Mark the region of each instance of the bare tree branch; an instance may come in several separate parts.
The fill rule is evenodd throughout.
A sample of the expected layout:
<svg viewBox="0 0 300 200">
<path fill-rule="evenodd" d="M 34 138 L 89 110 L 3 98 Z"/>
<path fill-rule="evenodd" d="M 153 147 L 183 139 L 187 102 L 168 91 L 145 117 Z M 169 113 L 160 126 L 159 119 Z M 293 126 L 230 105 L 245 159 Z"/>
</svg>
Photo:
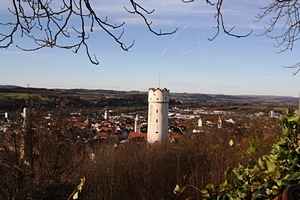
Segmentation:
<svg viewBox="0 0 300 200">
<path fill-rule="evenodd" d="M 7 48 L 13 43 L 15 34 L 19 31 L 22 37 L 30 38 L 37 45 L 33 48 L 27 48 L 16 45 L 17 48 L 26 51 L 33 51 L 48 47 L 53 48 L 72 49 L 75 54 L 84 46 L 85 51 L 90 61 L 94 64 L 99 64 L 95 56 L 91 56 L 87 42 L 91 34 L 96 26 L 99 27 L 118 43 L 123 50 L 128 51 L 134 44 L 135 40 L 128 46 L 121 41 L 124 33 L 124 29 L 118 34 L 111 31 L 115 29 L 120 29 L 124 26 L 125 22 L 118 24 L 114 24 L 110 23 L 107 15 L 103 21 L 94 10 L 89 0 L 62 0 L 58 1 L 46 0 L 12 0 L 13 7 L 8 9 L 15 18 L 15 22 L 0 23 L 0 26 L 12 27 L 10 32 L 6 33 L 0 33 L 0 48 Z M 150 32 L 158 36 L 174 34 L 179 29 L 176 29 L 170 32 L 164 32 L 161 30 L 155 31 L 152 27 L 152 21 L 148 21 L 146 16 L 154 13 L 155 9 L 148 10 L 134 0 L 130 0 L 131 9 L 124 7 L 127 12 L 132 14 L 136 14 L 143 19 Z M 205 0 L 208 5 L 215 7 L 216 11 L 215 17 L 217 22 L 216 26 L 214 26 L 217 30 L 215 35 L 209 40 L 213 40 L 218 35 L 221 29 L 226 34 L 239 38 L 248 36 L 251 32 L 245 35 L 237 35 L 232 33 L 233 27 L 228 30 L 225 27 L 224 19 L 221 10 L 223 0 L 219 0 L 215 3 L 211 2 L 211 0 Z M 63 44 L 59 41 L 72 38 L 78 38 L 73 44 Z M 75 20 L 76 19 L 79 25 L 75 27 L 71 25 L 71 18 Z M 181 0 L 185 3 L 193 2 L 195 0 Z M 89 26 L 89 32 L 85 29 Z M 72 33 L 68 30 L 75 30 Z"/>
<path fill-rule="evenodd" d="M 117 43 L 123 50 L 127 51 L 135 44 L 135 39 L 128 46 L 121 40 L 124 33 L 124 22 L 117 24 L 112 23 L 107 16 L 102 20 L 92 7 L 90 0 L 61 0 L 57 1 L 47 0 L 12 0 L 12 7 L 7 9 L 15 17 L 13 21 L 0 23 L 0 26 L 6 27 L 5 31 L 0 31 L 0 48 L 7 48 L 13 44 L 15 35 L 19 33 L 21 37 L 26 37 L 34 41 L 36 46 L 33 48 L 25 48 L 17 44 L 16 47 L 26 51 L 33 51 L 48 47 L 53 48 L 72 49 L 76 53 L 83 47 L 90 61 L 94 64 L 100 64 L 96 58 L 95 55 L 91 56 L 87 41 L 96 27 L 101 29 Z M 280 53 L 289 50 L 293 50 L 294 42 L 299 41 L 300 27 L 299 13 L 300 3 L 296 0 L 273 0 L 267 6 L 260 8 L 261 12 L 257 17 L 258 21 L 268 17 L 271 18 L 266 25 L 265 30 L 261 35 L 265 35 L 275 40 L 274 46 L 280 49 Z M 208 40 L 213 40 L 218 36 L 221 31 L 227 35 L 239 38 L 246 37 L 250 35 L 252 31 L 244 35 L 233 34 L 234 26 L 228 29 L 225 25 L 225 20 L 222 11 L 222 6 L 225 0 L 204 0 L 207 4 L 215 8 L 215 13 L 216 25 L 212 27 L 216 29 L 216 33 Z M 169 32 L 164 32 L 160 30 L 156 31 L 152 28 L 152 21 L 148 20 L 147 16 L 153 14 L 155 9 L 149 10 L 136 2 L 136 0 L 130 0 L 130 8 L 124 7 L 127 12 L 131 14 L 135 14 L 142 18 L 151 33 L 160 36 L 174 34 L 177 30 Z M 273 30 L 282 24 L 283 24 L 281 35 L 272 35 Z M 300 65 L 298 63 L 287 68 L 294 68 L 298 69 Z M 189 3 L 194 2 L 194 0 L 181 0 L 185 3 Z M 80 25 L 72 25 L 71 19 Z M 117 33 L 112 30 L 121 29 Z M 70 38 L 76 38 L 76 42 L 72 39 Z M 69 40 L 73 43 L 68 44 Z M 300 71 L 297 70 L 295 74 Z"/>
<path fill-rule="evenodd" d="M 294 74 L 292 75 L 296 75 L 300 70 L 300 62 L 297 63 L 291 66 L 282 66 L 285 68 L 296 69 L 296 71 L 292 73 Z"/>
<path fill-rule="evenodd" d="M 256 16 L 258 21 L 260 21 L 266 18 L 270 18 L 268 23 L 266 23 L 265 30 L 261 35 L 265 35 L 270 38 L 275 40 L 274 46 L 280 49 L 278 53 L 281 53 L 289 50 L 292 51 L 294 46 L 294 43 L 300 39 L 300 19 L 299 21 L 300 15 L 299 16 L 300 3 L 296 0 L 274 0 L 268 5 L 261 8 L 261 13 Z M 300 69 L 300 63 L 296 63 L 295 65 L 289 66 L 283 66 L 286 68 L 298 69 L 293 73 L 294 75 L 298 73 Z M 277 35 L 272 35 L 272 33 L 278 26 L 282 26 L 281 29 L 281 33 Z"/>
<path fill-rule="evenodd" d="M 17 48 L 26 51 L 33 51 L 48 47 L 52 48 L 71 49 L 76 53 L 84 46 L 85 51 L 89 59 L 92 63 L 97 65 L 99 63 L 95 55 L 91 56 L 87 41 L 90 37 L 89 34 L 93 32 L 95 26 L 99 27 L 118 43 L 123 50 L 128 51 L 134 44 L 135 40 L 133 40 L 131 44 L 127 45 L 123 42 L 121 40 L 124 33 L 124 29 L 118 34 L 111 31 L 114 29 L 121 29 L 125 23 L 115 24 L 110 23 L 107 16 L 103 21 L 96 13 L 91 5 L 89 0 L 62 0 L 58 1 L 46 0 L 12 0 L 12 8 L 8 8 L 9 12 L 15 17 L 15 22 L 0 23 L 0 26 L 10 27 L 11 32 L 0 32 L 0 48 L 7 48 L 13 43 L 15 35 L 18 31 L 21 33 L 21 37 L 26 37 L 34 41 L 37 47 L 31 48 L 27 48 L 16 45 Z M 133 9 L 133 13 L 137 14 L 143 18 L 150 31 L 157 35 L 166 35 L 175 33 L 177 29 L 169 33 L 156 32 L 149 26 L 152 24 L 148 22 L 144 14 L 151 14 L 155 10 L 148 11 L 134 1 L 130 0 Z M 78 38 L 73 44 L 62 44 L 63 39 L 70 39 L 72 34 L 72 38 Z M 75 27 L 71 25 L 71 18 L 78 21 L 79 26 Z M 89 32 L 85 31 L 88 26 L 89 28 Z M 75 30 L 71 34 L 70 30 Z M 73 37 L 75 33 L 77 36 Z"/>
<path fill-rule="evenodd" d="M 177 28 L 171 32 L 162 32 L 161 30 L 158 32 L 154 31 L 151 26 L 152 22 L 153 21 L 149 22 L 147 19 L 144 14 L 139 11 L 140 10 L 146 14 L 151 14 L 156 10 L 154 9 L 150 11 L 146 10 L 145 8 L 141 6 L 133 0 L 130 0 L 131 6 L 132 4 L 133 11 L 128 10 L 126 7 L 124 7 L 126 11 L 127 11 L 132 14 L 136 14 L 143 18 L 144 21 L 150 31 L 150 32 L 154 33 L 154 34 L 159 36 L 164 35 L 168 35 L 173 34 L 179 29 Z"/>
<path fill-rule="evenodd" d="M 215 27 L 214 25 L 213 28 L 217 29 L 216 33 L 215 34 L 212 38 L 209 38 L 210 41 L 214 40 L 219 34 L 221 30 L 226 34 L 230 36 L 236 37 L 237 38 L 241 38 L 249 36 L 254 31 L 251 31 L 248 33 L 244 35 L 233 34 L 232 31 L 235 27 L 230 28 L 229 30 L 225 27 L 225 23 L 221 8 L 223 4 L 223 0 L 217 0 L 217 2 L 216 3 L 212 3 L 211 0 L 206 0 L 206 3 L 211 6 L 215 7 L 216 12 L 214 17 L 215 17 L 217 23 Z M 185 3 L 195 2 L 194 1 L 194 0 L 181 0 Z"/>
</svg>

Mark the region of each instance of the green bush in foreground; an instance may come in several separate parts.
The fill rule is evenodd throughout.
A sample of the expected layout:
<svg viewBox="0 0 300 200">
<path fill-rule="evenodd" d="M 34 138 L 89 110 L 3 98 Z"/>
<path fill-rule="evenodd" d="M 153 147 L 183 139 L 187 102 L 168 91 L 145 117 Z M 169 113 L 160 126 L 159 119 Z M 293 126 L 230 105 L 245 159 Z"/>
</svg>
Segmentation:
<svg viewBox="0 0 300 200">
<path fill-rule="evenodd" d="M 276 141 L 273 145 L 270 154 L 265 155 L 258 159 L 253 158 L 257 163 L 252 167 L 247 164 L 242 165 L 242 164 L 235 168 L 228 167 L 225 173 L 225 179 L 217 188 L 212 184 L 207 184 L 205 188 L 201 190 L 192 185 L 187 185 L 185 187 L 181 188 L 177 185 L 174 191 L 175 194 L 180 194 L 189 186 L 191 186 L 199 192 L 197 196 L 200 196 L 204 199 L 228 199 L 232 200 L 245 199 L 273 199 L 279 196 L 288 185 L 300 183 L 300 167 L 299 163 L 300 147 L 300 119 L 298 111 L 292 113 L 288 109 L 284 116 L 279 120 L 282 127 L 282 131 L 283 137 Z M 250 143 L 250 147 L 246 153 L 250 156 L 258 150 L 253 140 Z M 230 146 L 233 146 L 233 142 L 230 142 Z"/>
</svg>

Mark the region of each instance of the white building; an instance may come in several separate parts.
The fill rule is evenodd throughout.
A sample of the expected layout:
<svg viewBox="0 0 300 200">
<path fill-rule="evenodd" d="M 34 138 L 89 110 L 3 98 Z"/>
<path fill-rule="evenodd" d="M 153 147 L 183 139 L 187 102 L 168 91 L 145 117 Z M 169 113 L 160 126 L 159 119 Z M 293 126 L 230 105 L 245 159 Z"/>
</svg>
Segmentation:
<svg viewBox="0 0 300 200">
<path fill-rule="evenodd" d="M 28 121 L 28 119 L 30 112 L 29 108 L 25 108 L 27 107 L 23 108 L 23 113 L 20 114 L 22 115 L 24 119 L 23 122 L 23 126 L 26 126 Z"/>
<path fill-rule="evenodd" d="M 272 119 L 273 118 L 275 117 L 275 111 L 271 110 L 269 113 L 269 115 Z"/>
<path fill-rule="evenodd" d="M 140 132 L 141 128 L 140 127 L 140 121 L 139 116 L 137 113 L 135 120 L 135 125 L 134 132 Z"/>
<path fill-rule="evenodd" d="M 203 125 L 203 121 L 201 117 L 198 119 L 198 127 L 202 127 Z"/>
<path fill-rule="evenodd" d="M 109 121 L 109 111 L 106 107 L 104 114 L 104 119 L 105 121 Z"/>
<path fill-rule="evenodd" d="M 150 88 L 148 92 L 148 122 L 147 141 L 150 143 L 159 142 L 163 140 L 167 140 L 168 138 L 168 118 L 169 96 L 169 90 L 165 88 L 161 89 L 162 88 Z"/>
<path fill-rule="evenodd" d="M 218 124 L 217 125 L 220 130 L 223 126 L 223 117 L 221 116 L 219 116 L 218 120 Z"/>
</svg>

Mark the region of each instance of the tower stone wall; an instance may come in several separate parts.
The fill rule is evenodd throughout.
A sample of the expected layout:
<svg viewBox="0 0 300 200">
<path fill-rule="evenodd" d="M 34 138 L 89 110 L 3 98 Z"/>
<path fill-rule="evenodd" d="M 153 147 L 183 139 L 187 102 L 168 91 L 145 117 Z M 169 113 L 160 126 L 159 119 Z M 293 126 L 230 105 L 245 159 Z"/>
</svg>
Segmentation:
<svg viewBox="0 0 300 200">
<path fill-rule="evenodd" d="M 148 124 L 147 139 L 149 143 L 160 142 L 160 141 L 168 139 L 168 119 L 169 97 L 169 90 L 165 88 L 150 88 L 148 92 Z"/>
</svg>

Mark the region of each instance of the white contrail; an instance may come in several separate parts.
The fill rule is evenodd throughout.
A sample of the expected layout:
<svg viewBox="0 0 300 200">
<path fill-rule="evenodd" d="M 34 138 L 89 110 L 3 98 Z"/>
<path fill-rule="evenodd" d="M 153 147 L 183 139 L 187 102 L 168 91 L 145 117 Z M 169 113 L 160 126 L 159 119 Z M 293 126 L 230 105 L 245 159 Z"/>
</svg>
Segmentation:
<svg viewBox="0 0 300 200">
<path fill-rule="evenodd" d="M 169 62 L 178 58 L 189 53 L 194 51 L 202 47 L 197 46 L 199 47 L 196 47 L 188 51 L 178 55 L 177 56 L 170 59 L 167 61 Z"/>
<path fill-rule="evenodd" d="M 201 45 L 200 38 L 201 33 L 200 33 L 198 38 L 199 46 L 196 47 L 190 50 L 180 54 L 168 60 L 168 62 L 172 61 L 178 58 L 194 51 L 200 49 L 201 60 L 203 60 L 199 63 L 194 64 L 197 65 L 199 65 L 204 63 L 204 59 L 202 51 L 202 47 L 205 47 L 210 45 L 214 42 L 216 42 L 222 39 L 226 36 L 228 35 L 223 35 L 223 36 L 219 38 L 209 42 L 203 45 Z M 227 62 L 226 60 L 225 62 Z"/>
<path fill-rule="evenodd" d="M 162 52 L 161 54 L 165 53 L 165 52 L 168 48 L 173 42 L 178 35 L 189 26 L 189 24 L 197 17 L 194 18 L 187 23 L 178 33 L 176 33 L 170 42 Z"/>
<path fill-rule="evenodd" d="M 199 48 L 200 50 L 201 62 L 195 64 L 197 65 L 200 65 L 204 63 L 204 59 L 202 51 L 202 47 L 200 39 L 200 35 L 202 34 L 199 34 L 198 38 Z"/>
<path fill-rule="evenodd" d="M 192 49 L 178 55 L 166 61 L 169 62 L 170 62 L 174 60 L 192 52 L 196 50 L 200 49 L 201 62 L 195 64 L 195 65 L 199 65 L 204 63 L 204 59 L 202 51 L 202 47 L 204 47 L 213 44 L 213 43 L 221 40 L 227 35 L 225 34 L 222 36 L 213 40 L 214 41 L 207 42 L 206 44 L 202 45 L 201 46 L 200 37 L 201 34 L 199 34 L 198 40 L 199 46 L 196 47 Z M 161 55 L 165 53 L 169 47 L 181 32 L 187 28 L 190 24 L 197 16 L 196 16 L 185 25 L 180 31 L 176 33 L 169 43 L 164 49 L 158 57 L 154 60 L 154 64 L 155 63 L 159 60 Z"/>
<path fill-rule="evenodd" d="M 201 63 L 205 62 L 204 61 L 203 55 L 202 52 L 202 48 L 200 40 L 200 38 L 201 32 L 198 37 L 198 43 L 200 44 L 196 47 L 190 50 L 180 54 L 181 55 L 178 55 L 168 60 L 168 62 L 169 62 L 176 59 L 180 57 L 196 50 L 200 49 L 200 53 L 202 61 Z"/>
<path fill-rule="evenodd" d="M 157 59 L 154 60 L 154 63 L 158 61 L 161 55 L 165 53 L 169 47 L 173 42 L 178 35 L 189 26 L 189 24 L 197 17 L 195 17 L 187 23 L 180 31 L 176 33 L 169 43 L 164 49 L 161 53 L 157 58 Z"/>
</svg>

